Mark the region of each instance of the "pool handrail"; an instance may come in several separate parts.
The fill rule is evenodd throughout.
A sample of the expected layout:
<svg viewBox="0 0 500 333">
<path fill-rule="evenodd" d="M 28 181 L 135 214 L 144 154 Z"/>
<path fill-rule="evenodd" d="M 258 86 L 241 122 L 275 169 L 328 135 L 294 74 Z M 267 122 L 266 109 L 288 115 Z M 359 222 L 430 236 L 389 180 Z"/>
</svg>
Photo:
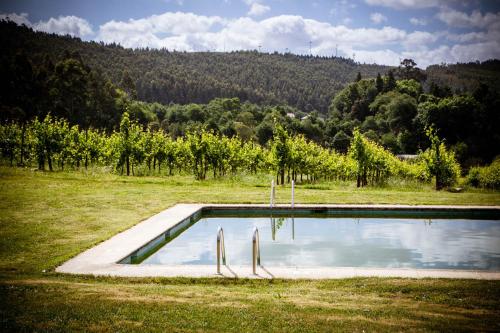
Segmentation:
<svg viewBox="0 0 500 333">
<path fill-rule="evenodd" d="M 259 232 L 257 227 L 255 227 L 254 230 L 252 241 L 252 253 L 253 259 L 252 257 L 253 270 L 253 274 L 256 275 L 256 265 L 261 266 L 260 261 L 260 241 Z"/>
<path fill-rule="evenodd" d="M 223 228 L 219 226 L 217 234 L 217 274 L 221 275 L 221 269 L 220 271 L 221 263 L 221 256 L 223 265 L 226 265 L 226 259 L 225 248 L 224 235 Z"/>
</svg>

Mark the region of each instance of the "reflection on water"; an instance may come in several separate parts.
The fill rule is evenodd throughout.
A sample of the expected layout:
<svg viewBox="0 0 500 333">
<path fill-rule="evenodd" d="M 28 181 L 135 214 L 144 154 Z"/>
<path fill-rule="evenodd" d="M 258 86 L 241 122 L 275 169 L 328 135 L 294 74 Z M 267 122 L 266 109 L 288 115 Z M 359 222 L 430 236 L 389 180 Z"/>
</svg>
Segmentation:
<svg viewBox="0 0 500 333">
<path fill-rule="evenodd" d="M 251 265 L 251 241 L 254 227 L 259 227 L 262 264 L 266 266 L 283 266 L 379 267 L 398 267 L 500 270 L 500 222 L 489 220 L 470 220 L 458 219 L 448 220 L 369 218 L 271 218 L 206 218 L 199 221 L 143 262 L 147 264 L 216 264 L 216 236 L 218 225 L 224 229 L 227 260 L 229 265 Z"/>
</svg>

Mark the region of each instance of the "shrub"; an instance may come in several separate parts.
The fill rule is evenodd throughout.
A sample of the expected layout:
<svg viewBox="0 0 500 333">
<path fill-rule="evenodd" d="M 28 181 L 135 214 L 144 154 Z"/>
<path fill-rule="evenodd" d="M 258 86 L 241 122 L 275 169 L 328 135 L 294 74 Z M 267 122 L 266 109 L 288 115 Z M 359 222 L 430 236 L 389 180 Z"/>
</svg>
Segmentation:
<svg viewBox="0 0 500 333">
<path fill-rule="evenodd" d="M 496 158 L 491 165 L 483 167 L 472 167 L 469 171 L 467 178 L 467 183 L 472 186 L 477 187 L 489 188 L 494 189 L 500 189 L 500 158 Z"/>
</svg>

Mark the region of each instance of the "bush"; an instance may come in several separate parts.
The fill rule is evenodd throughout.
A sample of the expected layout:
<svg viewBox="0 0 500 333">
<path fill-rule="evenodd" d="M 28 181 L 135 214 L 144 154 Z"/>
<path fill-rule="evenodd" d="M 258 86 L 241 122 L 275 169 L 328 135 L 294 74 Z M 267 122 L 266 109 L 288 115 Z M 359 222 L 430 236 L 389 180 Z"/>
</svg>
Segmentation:
<svg viewBox="0 0 500 333">
<path fill-rule="evenodd" d="M 494 189 L 500 189 L 500 158 L 496 158 L 491 165 L 483 167 L 472 167 L 469 171 L 467 178 L 467 183 L 472 186 L 477 187 L 489 188 Z"/>
<path fill-rule="evenodd" d="M 425 161 L 428 171 L 428 173 L 436 178 L 436 190 L 451 186 L 455 184 L 460 176 L 461 172 L 460 166 L 456 160 L 453 152 L 448 150 L 442 140 L 437 136 L 436 131 L 432 128 L 427 128 L 426 133 L 431 142 L 431 147 L 424 152 L 420 154 L 419 159 Z"/>
</svg>

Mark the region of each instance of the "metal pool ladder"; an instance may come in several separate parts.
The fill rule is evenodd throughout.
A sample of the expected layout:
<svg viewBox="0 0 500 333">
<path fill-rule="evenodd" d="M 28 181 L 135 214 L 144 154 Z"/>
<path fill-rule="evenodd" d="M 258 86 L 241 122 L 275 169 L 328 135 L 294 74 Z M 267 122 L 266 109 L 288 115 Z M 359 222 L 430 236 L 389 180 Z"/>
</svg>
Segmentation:
<svg viewBox="0 0 500 333">
<path fill-rule="evenodd" d="M 253 258 L 252 262 L 253 264 L 253 274 L 256 275 L 256 265 L 260 266 L 260 242 L 258 229 L 259 228 L 255 227 L 253 235 L 252 244 L 252 252 Z"/>
<path fill-rule="evenodd" d="M 217 274 L 221 274 L 221 269 L 220 271 L 221 263 L 221 256 L 223 265 L 226 265 L 226 257 L 225 250 L 224 233 L 222 227 L 219 226 L 217 236 Z"/>
</svg>

